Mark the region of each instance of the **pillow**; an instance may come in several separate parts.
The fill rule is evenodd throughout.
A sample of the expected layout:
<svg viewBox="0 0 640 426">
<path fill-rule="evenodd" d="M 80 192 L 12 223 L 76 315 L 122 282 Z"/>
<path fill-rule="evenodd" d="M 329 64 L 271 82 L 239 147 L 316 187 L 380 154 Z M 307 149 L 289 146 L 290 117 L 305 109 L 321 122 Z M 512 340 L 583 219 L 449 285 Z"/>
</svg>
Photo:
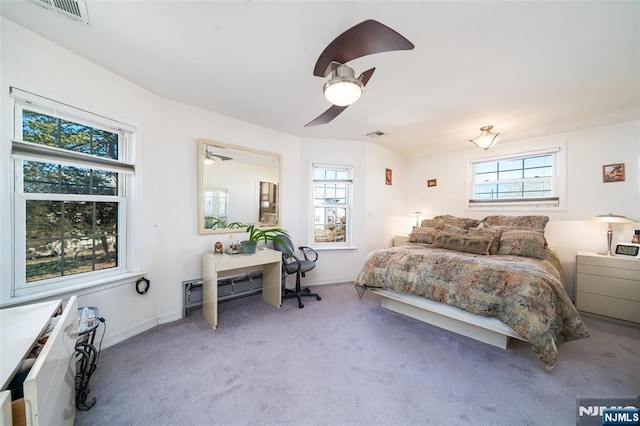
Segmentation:
<svg viewBox="0 0 640 426">
<path fill-rule="evenodd" d="M 476 227 L 480 222 L 480 220 L 469 218 L 458 217 L 450 215 L 440 215 L 433 218 L 435 220 L 442 220 L 446 224 L 466 229 L 468 229 L 472 227 Z"/>
<path fill-rule="evenodd" d="M 409 242 L 414 243 L 426 243 L 431 244 L 433 241 L 438 231 L 437 229 L 429 227 L 415 227 L 414 225 L 412 232 L 409 236 Z"/>
<path fill-rule="evenodd" d="M 489 226 L 506 226 L 519 229 L 525 229 L 527 228 L 544 230 L 545 227 L 549 220 L 548 216 L 529 215 L 521 216 L 511 216 L 493 215 L 485 217 L 482 221 L 485 224 Z"/>
<path fill-rule="evenodd" d="M 498 254 L 500 243 L 500 238 L 502 234 L 503 230 L 499 228 L 471 228 L 467 231 L 469 236 L 488 236 L 492 238 L 492 242 L 489 248 L 489 254 L 493 255 Z"/>
<path fill-rule="evenodd" d="M 485 255 L 489 253 L 489 248 L 492 241 L 492 237 L 486 236 L 476 236 L 472 237 L 456 233 L 452 233 L 439 230 L 433 242 L 433 247 L 442 248 Z"/>
<path fill-rule="evenodd" d="M 504 230 L 500 238 L 500 246 L 498 252 L 501 255 L 511 255 L 544 259 L 545 255 L 545 251 L 546 241 L 543 234 L 537 230 Z"/>
<path fill-rule="evenodd" d="M 427 227 L 437 229 L 441 229 L 443 228 L 445 224 L 444 220 L 440 219 L 423 219 L 420 224 L 420 227 Z"/>
<path fill-rule="evenodd" d="M 467 234 L 467 229 L 447 224 L 445 224 L 441 230 L 452 233 L 461 234 Z"/>
</svg>

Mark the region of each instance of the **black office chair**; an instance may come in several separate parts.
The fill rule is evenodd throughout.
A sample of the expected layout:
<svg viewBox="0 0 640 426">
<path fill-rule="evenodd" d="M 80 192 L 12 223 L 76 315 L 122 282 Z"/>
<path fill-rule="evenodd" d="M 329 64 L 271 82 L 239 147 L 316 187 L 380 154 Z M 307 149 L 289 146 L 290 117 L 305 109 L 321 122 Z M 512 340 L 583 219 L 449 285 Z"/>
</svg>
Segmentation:
<svg viewBox="0 0 640 426">
<path fill-rule="evenodd" d="M 295 254 L 295 247 L 291 240 L 288 236 L 280 234 L 281 242 L 273 241 L 274 249 L 282 252 L 282 298 L 297 297 L 300 309 L 304 307 L 301 298 L 311 296 L 316 297 L 317 301 L 321 300 L 320 295 L 311 292 L 309 288 L 301 288 L 301 277 L 305 277 L 305 273 L 315 268 L 318 257 L 318 253 L 310 247 L 302 246 L 298 248 L 303 255 L 304 259 L 299 258 Z M 295 290 L 287 289 L 285 285 L 286 281 L 286 277 L 293 274 L 296 274 L 296 283 Z"/>
</svg>

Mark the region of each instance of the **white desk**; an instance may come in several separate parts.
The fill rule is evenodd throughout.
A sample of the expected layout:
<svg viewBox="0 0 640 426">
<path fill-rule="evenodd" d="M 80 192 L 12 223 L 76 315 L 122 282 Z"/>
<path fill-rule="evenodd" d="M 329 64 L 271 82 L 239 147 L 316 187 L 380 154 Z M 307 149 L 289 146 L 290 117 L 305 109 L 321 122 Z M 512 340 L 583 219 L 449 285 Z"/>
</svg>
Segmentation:
<svg viewBox="0 0 640 426">
<path fill-rule="evenodd" d="M 252 254 L 243 254 L 231 255 L 227 254 L 217 255 L 210 253 L 203 255 L 202 262 L 203 275 L 202 298 L 202 308 L 204 317 L 213 329 L 217 328 L 218 318 L 218 272 L 226 272 L 241 273 L 250 268 L 258 266 L 262 268 L 262 294 L 265 301 L 277 308 L 281 306 L 282 297 L 281 292 L 281 266 L 282 252 L 270 249 L 261 249 Z"/>
<path fill-rule="evenodd" d="M 77 296 L 71 296 L 56 324 L 26 377 L 23 383 L 24 398 L 16 401 L 16 410 L 24 410 L 24 415 L 13 419 L 13 409 L 9 390 L 4 390 L 21 364 L 22 360 L 29 352 L 47 326 L 51 317 L 63 303 L 59 300 L 3 309 L 0 313 L 0 349 L 2 392 L 0 396 L 0 407 L 2 424 L 11 424 L 18 419 L 26 420 L 26 425 L 61 425 L 70 426 L 74 424 L 76 410 L 75 397 L 75 379 L 76 373 L 75 346 L 78 335 Z"/>
<path fill-rule="evenodd" d="M 23 359 L 28 355 L 32 348 L 47 326 L 49 320 L 61 306 L 61 300 L 53 301 L 9 308 L 0 310 L 0 345 L 1 349 L 0 364 L 0 377 L 1 389 L 6 389 L 20 366 Z"/>
</svg>

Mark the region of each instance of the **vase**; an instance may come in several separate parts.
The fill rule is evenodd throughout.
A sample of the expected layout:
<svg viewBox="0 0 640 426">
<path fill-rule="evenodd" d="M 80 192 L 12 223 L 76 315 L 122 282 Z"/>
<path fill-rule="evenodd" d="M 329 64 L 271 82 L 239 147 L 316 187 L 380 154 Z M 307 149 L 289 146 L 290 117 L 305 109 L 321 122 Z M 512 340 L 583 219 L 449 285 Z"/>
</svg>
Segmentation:
<svg viewBox="0 0 640 426">
<path fill-rule="evenodd" d="M 257 242 L 251 241 L 243 241 L 241 242 L 242 248 L 242 253 L 245 254 L 251 254 L 256 252 L 257 244 Z"/>
</svg>

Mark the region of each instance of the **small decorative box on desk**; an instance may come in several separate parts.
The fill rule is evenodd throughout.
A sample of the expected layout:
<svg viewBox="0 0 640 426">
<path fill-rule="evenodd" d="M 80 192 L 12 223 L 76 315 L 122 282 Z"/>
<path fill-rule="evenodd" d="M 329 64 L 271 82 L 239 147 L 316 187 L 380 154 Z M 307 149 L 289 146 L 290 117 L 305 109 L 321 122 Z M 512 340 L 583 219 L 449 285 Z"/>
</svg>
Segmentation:
<svg viewBox="0 0 640 426">
<path fill-rule="evenodd" d="M 592 313 L 630 322 L 640 323 L 640 260 L 628 257 L 602 255 L 591 252 L 577 251 L 576 256 L 576 306 L 578 310 L 588 313 Z"/>
</svg>

